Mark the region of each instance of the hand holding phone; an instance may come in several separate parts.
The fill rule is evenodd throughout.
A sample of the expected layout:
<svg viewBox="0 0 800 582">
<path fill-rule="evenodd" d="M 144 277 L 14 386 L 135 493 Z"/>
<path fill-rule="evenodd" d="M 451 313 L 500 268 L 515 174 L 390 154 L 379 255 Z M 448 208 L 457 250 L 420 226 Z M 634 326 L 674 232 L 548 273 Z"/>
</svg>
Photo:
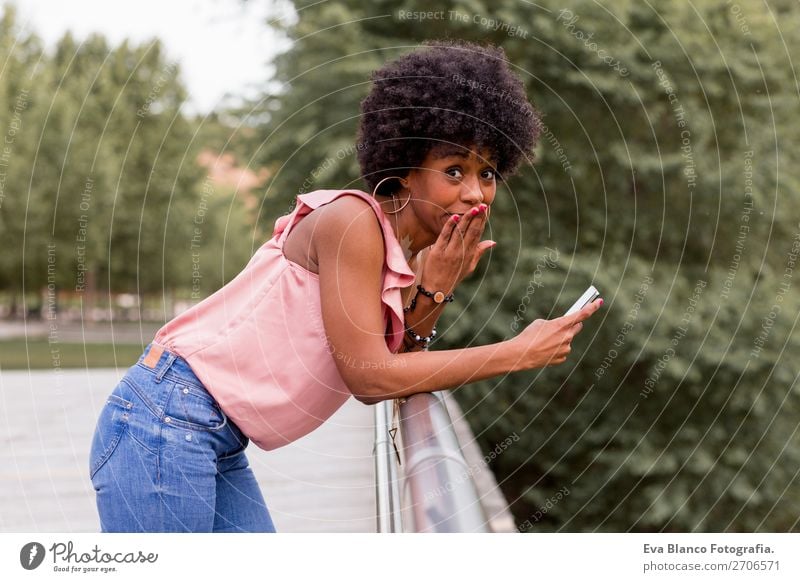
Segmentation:
<svg viewBox="0 0 800 582">
<path fill-rule="evenodd" d="M 528 326 L 516 337 L 512 341 L 521 346 L 522 352 L 520 360 L 522 369 L 531 369 L 564 363 L 571 350 L 571 342 L 583 326 L 582 322 L 587 319 L 597 311 L 603 303 L 602 299 L 596 300 L 599 296 L 599 292 L 594 286 L 590 286 L 584 293 L 569 309 L 564 316 L 551 320 L 537 319 Z"/>
<path fill-rule="evenodd" d="M 591 284 L 583 294 L 567 311 L 564 316 L 570 315 L 578 311 L 599 297 L 599 291 Z"/>
</svg>

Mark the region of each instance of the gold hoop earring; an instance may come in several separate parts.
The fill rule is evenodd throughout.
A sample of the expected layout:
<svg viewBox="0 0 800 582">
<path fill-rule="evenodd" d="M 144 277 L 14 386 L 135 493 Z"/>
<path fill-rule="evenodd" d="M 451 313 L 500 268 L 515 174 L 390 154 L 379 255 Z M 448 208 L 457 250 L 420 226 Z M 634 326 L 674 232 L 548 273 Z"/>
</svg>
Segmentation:
<svg viewBox="0 0 800 582">
<path fill-rule="evenodd" d="M 402 178 L 395 176 L 389 176 L 380 180 L 376 185 L 371 195 L 375 199 L 376 192 L 379 187 L 384 181 L 395 178 L 402 181 Z M 384 214 L 395 214 L 402 210 L 411 200 L 412 194 L 410 193 L 407 200 L 400 208 L 390 212 L 388 211 L 384 211 Z M 393 195 L 393 201 L 395 198 Z"/>
</svg>

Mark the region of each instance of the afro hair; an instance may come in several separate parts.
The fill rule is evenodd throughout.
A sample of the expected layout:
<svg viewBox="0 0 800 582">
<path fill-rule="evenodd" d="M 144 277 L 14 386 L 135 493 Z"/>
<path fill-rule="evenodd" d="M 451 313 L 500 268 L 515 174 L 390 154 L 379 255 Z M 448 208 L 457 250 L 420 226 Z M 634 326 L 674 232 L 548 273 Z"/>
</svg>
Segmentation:
<svg viewBox="0 0 800 582">
<path fill-rule="evenodd" d="M 535 109 L 529 103 L 521 80 L 510 71 L 504 49 L 490 45 L 485 46 L 463 41 L 428 41 L 420 48 L 386 64 L 373 72 L 371 91 L 362 102 L 357 148 L 362 177 L 372 192 L 381 179 L 392 175 L 405 177 L 410 169 L 419 167 L 432 147 L 438 144 L 451 143 L 489 150 L 501 181 L 514 174 L 524 156 L 530 155 L 538 137 L 540 121 Z M 391 180 L 382 184 L 378 194 L 391 195 L 399 189 L 399 182 Z"/>
</svg>

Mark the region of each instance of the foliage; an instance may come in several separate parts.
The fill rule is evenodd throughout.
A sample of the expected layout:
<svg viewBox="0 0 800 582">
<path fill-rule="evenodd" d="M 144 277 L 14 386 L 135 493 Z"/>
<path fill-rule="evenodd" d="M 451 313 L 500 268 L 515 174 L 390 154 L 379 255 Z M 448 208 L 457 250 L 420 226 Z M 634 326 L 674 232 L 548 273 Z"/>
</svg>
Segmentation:
<svg viewBox="0 0 800 582">
<path fill-rule="evenodd" d="M 86 298 L 89 308 L 99 293 L 163 294 L 174 289 L 200 297 L 219 288 L 248 262 L 252 237 L 240 234 L 251 226 L 242 202 L 231 193 L 208 187 L 195 157 L 204 143 L 196 134 L 212 145 L 224 145 L 221 134 L 233 131 L 215 119 L 188 118 L 180 111 L 186 98 L 179 66 L 168 59 L 160 41 L 155 39 L 137 46 L 127 41 L 113 47 L 98 33 L 79 42 L 68 32 L 46 53 L 36 35 L 22 35 L 14 11 L 9 5 L 0 19 L 0 59 L 5 64 L 0 74 L 0 126 L 7 150 L 1 167 L 0 210 L 0 289 L 13 293 L 65 290 Z M 193 277 L 200 263 L 200 277 Z"/>
<path fill-rule="evenodd" d="M 520 523 L 524 522 L 564 486 L 571 492 L 534 524 L 533 530 L 607 531 L 798 531 L 800 499 L 795 485 L 799 471 L 797 362 L 790 357 L 798 347 L 794 270 L 798 239 L 797 86 L 792 58 L 798 54 L 799 12 L 794 3 L 712 0 L 702 3 L 575 0 L 568 9 L 556 1 L 451 0 L 438 3 L 347 0 L 296 5 L 296 19 L 281 26 L 292 47 L 276 61 L 281 89 L 252 110 L 253 119 L 265 119 L 252 149 L 276 170 L 266 194 L 262 224 L 267 229 L 298 192 L 321 188 L 361 187 L 353 147 L 358 109 L 372 69 L 428 39 L 453 37 L 492 42 L 504 48 L 543 118 L 543 134 L 534 162 L 498 196 L 487 236 L 499 242 L 480 270 L 457 293 L 462 310 L 447 309 L 440 325 L 439 350 L 500 341 L 514 336 L 513 321 L 560 315 L 591 281 L 601 290 L 607 304 L 576 340 L 569 364 L 477 383 L 454 391 L 486 451 L 516 431 L 522 438 L 495 460 L 493 467 Z"/>
</svg>

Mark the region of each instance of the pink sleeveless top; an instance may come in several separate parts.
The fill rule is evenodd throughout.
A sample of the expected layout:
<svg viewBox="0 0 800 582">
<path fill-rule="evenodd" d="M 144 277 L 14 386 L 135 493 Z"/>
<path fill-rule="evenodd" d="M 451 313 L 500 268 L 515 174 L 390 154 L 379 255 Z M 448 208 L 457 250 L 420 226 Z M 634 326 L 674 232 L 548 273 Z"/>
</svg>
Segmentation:
<svg viewBox="0 0 800 582">
<path fill-rule="evenodd" d="M 385 252 L 381 298 L 387 348 L 394 354 L 402 344 L 404 324 L 401 290 L 416 280 L 388 219 L 374 198 L 359 190 L 320 190 L 297 196 L 297 204 L 292 212 L 277 219 L 272 238 L 261 246 L 242 271 L 222 288 L 167 323 L 156 333 L 154 341 L 183 357 L 229 418 L 261 449 L 271 450 L 291 442 L 311 432 L 332 415 L 351 395 L 339 373 L 325 333 L 321 312 L 319 276 L 283 256 L 283 244 L 294 225 L 312 210 L 343 195 L 356 195 L 369 202 L 377 216 L 383 232 Z"/>
</svg>

